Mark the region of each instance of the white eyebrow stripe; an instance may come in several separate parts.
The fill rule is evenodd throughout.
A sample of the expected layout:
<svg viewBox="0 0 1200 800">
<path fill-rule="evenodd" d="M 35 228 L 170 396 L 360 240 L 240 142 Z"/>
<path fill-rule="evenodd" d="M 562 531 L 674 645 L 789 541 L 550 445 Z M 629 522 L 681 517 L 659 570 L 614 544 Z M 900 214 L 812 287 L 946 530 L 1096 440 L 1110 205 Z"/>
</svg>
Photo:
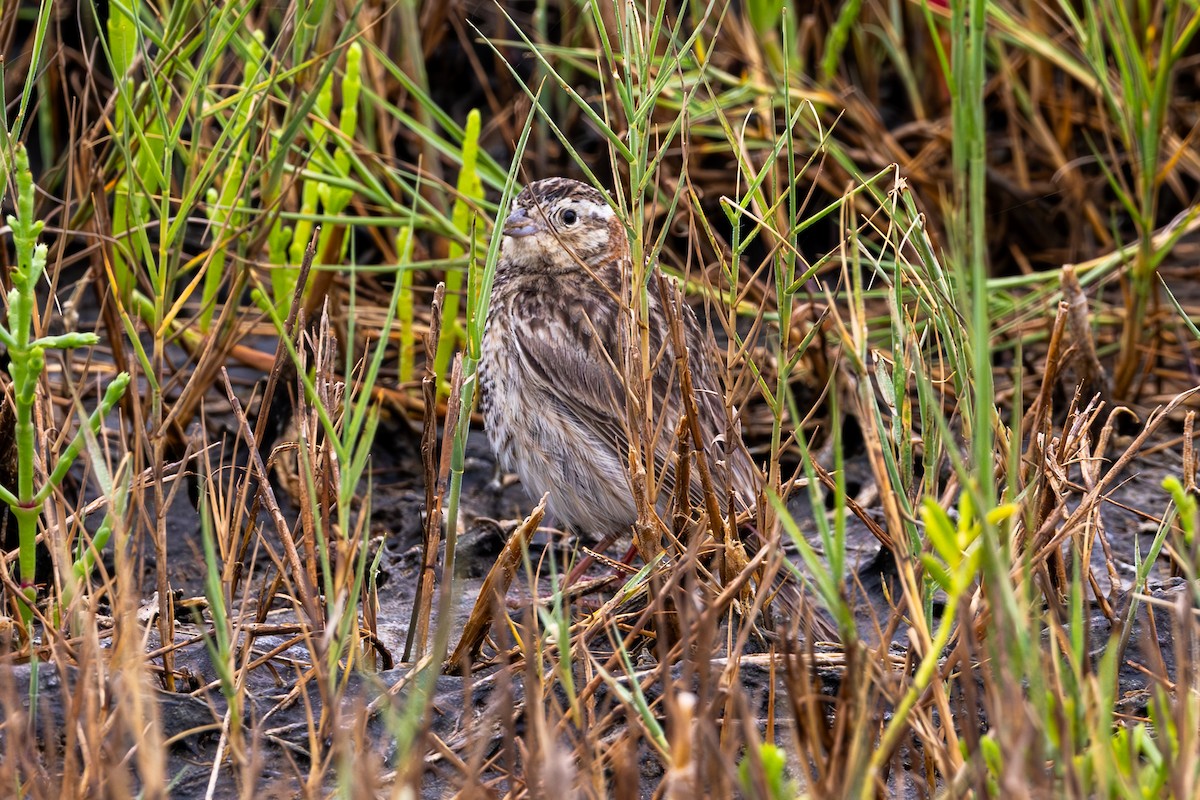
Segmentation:
<svg viewBox="0 0 1200 800">
<path fill-rule="evenodd" d="M 615 216 L 612 208 L 606 204 L 603 203 L 599 204 L 595 204 L 595 211 L 593 212 L 593 216 L 600 219 L 610 219 Z"/>
</svg>

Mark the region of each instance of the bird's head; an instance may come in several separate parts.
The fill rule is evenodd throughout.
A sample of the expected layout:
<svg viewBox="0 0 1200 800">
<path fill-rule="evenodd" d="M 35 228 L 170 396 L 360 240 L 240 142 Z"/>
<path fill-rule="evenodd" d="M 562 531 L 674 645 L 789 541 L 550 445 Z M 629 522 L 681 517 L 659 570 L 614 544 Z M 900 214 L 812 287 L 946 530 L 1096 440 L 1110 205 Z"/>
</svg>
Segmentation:
<svg viewBox="0 0 1200 800">
<path fill-rule="evenodd" d="M 531 183 L 515 198 L 512 209 L 503 226 L 502 258 L 512 267 L 554 273 L 578 269 L 581 264 L 595 268 L 625 253 L 626 245 L 624 229 L 602 193 L 587 184 L 564 178 L 551 178 Z"/>
</svg>

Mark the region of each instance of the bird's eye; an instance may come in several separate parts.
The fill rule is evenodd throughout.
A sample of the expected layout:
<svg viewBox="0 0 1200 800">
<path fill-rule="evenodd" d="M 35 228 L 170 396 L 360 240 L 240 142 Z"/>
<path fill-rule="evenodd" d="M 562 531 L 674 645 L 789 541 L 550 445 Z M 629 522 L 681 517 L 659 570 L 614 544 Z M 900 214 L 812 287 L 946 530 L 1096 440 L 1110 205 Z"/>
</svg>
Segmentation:
<svg viewBox="0 0 1200 800">
<path fill-rule="evenodd" d="M 562 223 L 568 226 L 573 225 L 578 221 L 578 214 L 572 209 L 567 209 L 561 214 Z"/>
</svg>

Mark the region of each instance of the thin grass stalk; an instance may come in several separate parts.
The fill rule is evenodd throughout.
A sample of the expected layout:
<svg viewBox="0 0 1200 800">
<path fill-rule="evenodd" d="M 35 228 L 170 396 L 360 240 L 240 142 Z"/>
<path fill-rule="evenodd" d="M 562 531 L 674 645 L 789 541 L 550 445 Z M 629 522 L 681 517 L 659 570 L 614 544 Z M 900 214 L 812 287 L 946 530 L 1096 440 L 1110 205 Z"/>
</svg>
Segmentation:
<svg viewBox="0 0 1200 800">
<path fill-rule="evenodd" d="M 988 279 L 986 228 L 986 135 L 984 95 L 986 79 L 986 0 L 960 0 L 952 4 L 952 111 L 954 120 L 953 157 L 961 217 L 955 216 L 954 236 L 958 243 L 956 258 L 959 290 L 968 292 L 968 296 L 959 295 L 963 307 L 971 309 L 971 395 L 969 402 L 971 424 L 967 434 L 971 443 L 977 485 L 984 508 L 991 508 L 995 501 L 995 486 L 990 477 L 994 469 L 992 426 L 994 416 L 990 326 L 987 285 Z"/>
<path fill-rule="evenodd" d="M 33 46 L 16 116 L 10 125 L 7 119 L 8 103 L 4 102 L 0 116 L 0 136 L 4 137 L 0 145 L 0 170 L 7 175 L 15 163 L 16 150 L 23 137 L 23 128 L 26 122 L 30 99 L 33 95 L 38 76 L 41 72 L 41 61 L 50 26 L 53 4 L 52 0 L 41 0 L 35 22 L 33 34 Z M 0 187 L 0 200 L 8 188 L 8 183 L 4 182 Z M 4 90 L 0 86 L 0 101 L 5 101 Z"/>
<path fill-rule="evenodd" d="M 243 689 L 237 677 L 236 637 L 229 613 L 230 598 L 226 596 L 216 552 L 214 526 L 207 486 L 202 485 L 199 491 L 201 536 L 205 568 L 205 592 L 212 621 L 211 633 L 205 635 L 205 643 L 227 704 L 228 736 L 230 752 L 236 763 L 240 763 L 246 756 L 242 725 L 242 711 Z"/>
<path fill-rule="evenodd" d="M 445 553 L 438 605 L 438 621 L 431 650 L 426 658 L 419 663 L 412 677 L 414 688 L 407 710 L 395 724 L 396 764 L 407 765 L 417 738 L 420 723 L 449 650 L 454 604 L 458 590 L 455 579 L 454 566 L 458 532 L 458 510 L 462 491 L 467 437 L 470 429 L 470 416 L 475 405 L 478 382 L 476 376 L 488 306 L 502 239 L 497 224 L 493 229 L 485 259 L 481 267 L 472 251 L 471 266 L 481 274 L 471 283 L 478 288 L 474 304 L 468 308 L 462 372 L 464 377 L 459 388 L 459 413 L 451 446 L 449 483 L 446 495 Z M 496 219 L 503 220 L 516 193 L 517 178 L 538 105 L 536 99 L 523 126 L 521 136 L 516 145 Z"/>
</svg>

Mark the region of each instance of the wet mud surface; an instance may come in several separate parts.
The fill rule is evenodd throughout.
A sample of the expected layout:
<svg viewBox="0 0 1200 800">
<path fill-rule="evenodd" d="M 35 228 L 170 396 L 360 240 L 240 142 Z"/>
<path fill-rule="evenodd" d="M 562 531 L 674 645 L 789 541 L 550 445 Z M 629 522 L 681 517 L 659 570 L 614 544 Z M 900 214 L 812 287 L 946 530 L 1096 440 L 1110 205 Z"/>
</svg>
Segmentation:
<svg viewBox="0 0 1200 800">
<path fill-rule="evenodd" d="M 356 731 L 353 740 L 383 766 L 393 762 L 396 722 L 414 688 L 403 656 L 421 562 L 424 494 L 416 435 L 406 422 L 392 420 L 379 438 L 373 456 L 371 533 L 381 553 L 378 579 L 380 647 L 389 654 L 393 669 L 354 677 L 342 705 L 352 708 L 375 703 L 367 728 Z M 199 636 L 203 628 L 180 611 L 176 643 L 187 642 L 174 655 L 179 692 L 156 691 L 164 734 L 169 739 L 168 770 L 175 779 L 172 797 L 201 798 L 215 786 L 219 797 L 238 791 L 228 770 L 212 771 L 221 743 L 218 733 L 227 710 L 208 653 Z M 308 744 L 308 719 L 321 714 L 322 692 L 302 679 L 310 653 L 295 645 L 248 674 L 250 705 L 242 710 L 244 724 L 260 751 L 262 796 L 292 796 L 298 768 L 303 773 Z M 1168 450 L 1141 459 L 1114 487 L 1100 513 L 1107 548 L 1093 547 L 1091 569 L 1112 613 L 1127 609 L 1136 564 L 1147 556 L 1167 500 L 1161 479 L 1180 472 L 1179 453 Z M 482 582 L 512 529 L 532 505 L 517 482 L 499 475 L 482 430 L 474 430 L 469 440 L 457 555 L 460 586 L 452 626 L 456 638 L 469 614 Z M 506 744 L 495 715 L 519 706 L 522 699 L 523 674 L 494 665 L 469 676 L 443 675 L 436 677 L 431 728 L 444 742 L 483 747 L 494 758 Z M 1168 607 L 1188 590 L 1160 558 L 1149 574 L 1149 606 L 1143 598 L 1120 668 L 1120 697 L 1130 713 L 1146 708 L 1150 671 L 1175 675 L 1171 616 Z M 851 588 L 859 629 L 868 640 L 877 620 L 887 620 L 888 597 L 898 591 L 894 561 L 860 520 L 850 517 L 846 582 Z M 178 607 L 203 596 L 203 565 L 197 513 L 184 492 L 179 492 L 169 512 L 171 538 L 168 568 Z M 61 730 L 64 704 L 74 692 L 75 670 L 44 662 L 37 671 L 39 712 L 55 722 L 51 730 Z M 530 555 L 535 561 L 553 550 L 556 563 L 565 563 L 578 543 L 573 538 L 547 528 L 534 536 Z M 857 501 L 869 510 L 879 505 L 862 453 L 849 455 L 846 468 Z M 769 694 L 770 674 L 748 654 L 740 672 L 744 697 L 761 706 Z M 1088 606 L 1088 635 L 1096 659 L 1114 638 L 1114 625 L 1099 604 Z M 453 790 L 457 773 L 437 755 L 428 761 L 424 796 L 440 797 Z M 809 492 L 801 488 L 789 501 L 790 510 L 814 544 L 818 543 Z M 4 679 L 28 703 L 32 667 L 26 665 L 7 670 Z M 639 760 L 643 788 L 655 786 L 660 776 L 656 757 Z M 259 635 L 252 652 L 261 655 L 286 643 L 288 636 Z M 147 599 L 153 597 L 155 566 L 150 557 L 142 564 Z M 518 579 L 510 593 L 510 603 L 528 603 L 529 589 Z M 902 774 L 893 776 L 899 796 L 916 792 Z M 835 692 L 839 676 L 833 671 L 819 675 L 829 693 Z M 148 611 L 148 646 L 152 651 L 160 645 Z M 787 720 L 789 710 L 781 706 L 773 710 L 776 720 Z M 112 695 L 119 713 L 121 690 L 114 686 Z M 272 620 L 283 622 L 290 612 L 283 610 Z M 212 435 L 229 435 L 217 425 Z M 1150 626 L 1149 607 L 1158 609 Z M 896 642 L 906 641 L 903 625 Z M 776 674 L 779 696 L 786 695 Z"/>
</svg>

